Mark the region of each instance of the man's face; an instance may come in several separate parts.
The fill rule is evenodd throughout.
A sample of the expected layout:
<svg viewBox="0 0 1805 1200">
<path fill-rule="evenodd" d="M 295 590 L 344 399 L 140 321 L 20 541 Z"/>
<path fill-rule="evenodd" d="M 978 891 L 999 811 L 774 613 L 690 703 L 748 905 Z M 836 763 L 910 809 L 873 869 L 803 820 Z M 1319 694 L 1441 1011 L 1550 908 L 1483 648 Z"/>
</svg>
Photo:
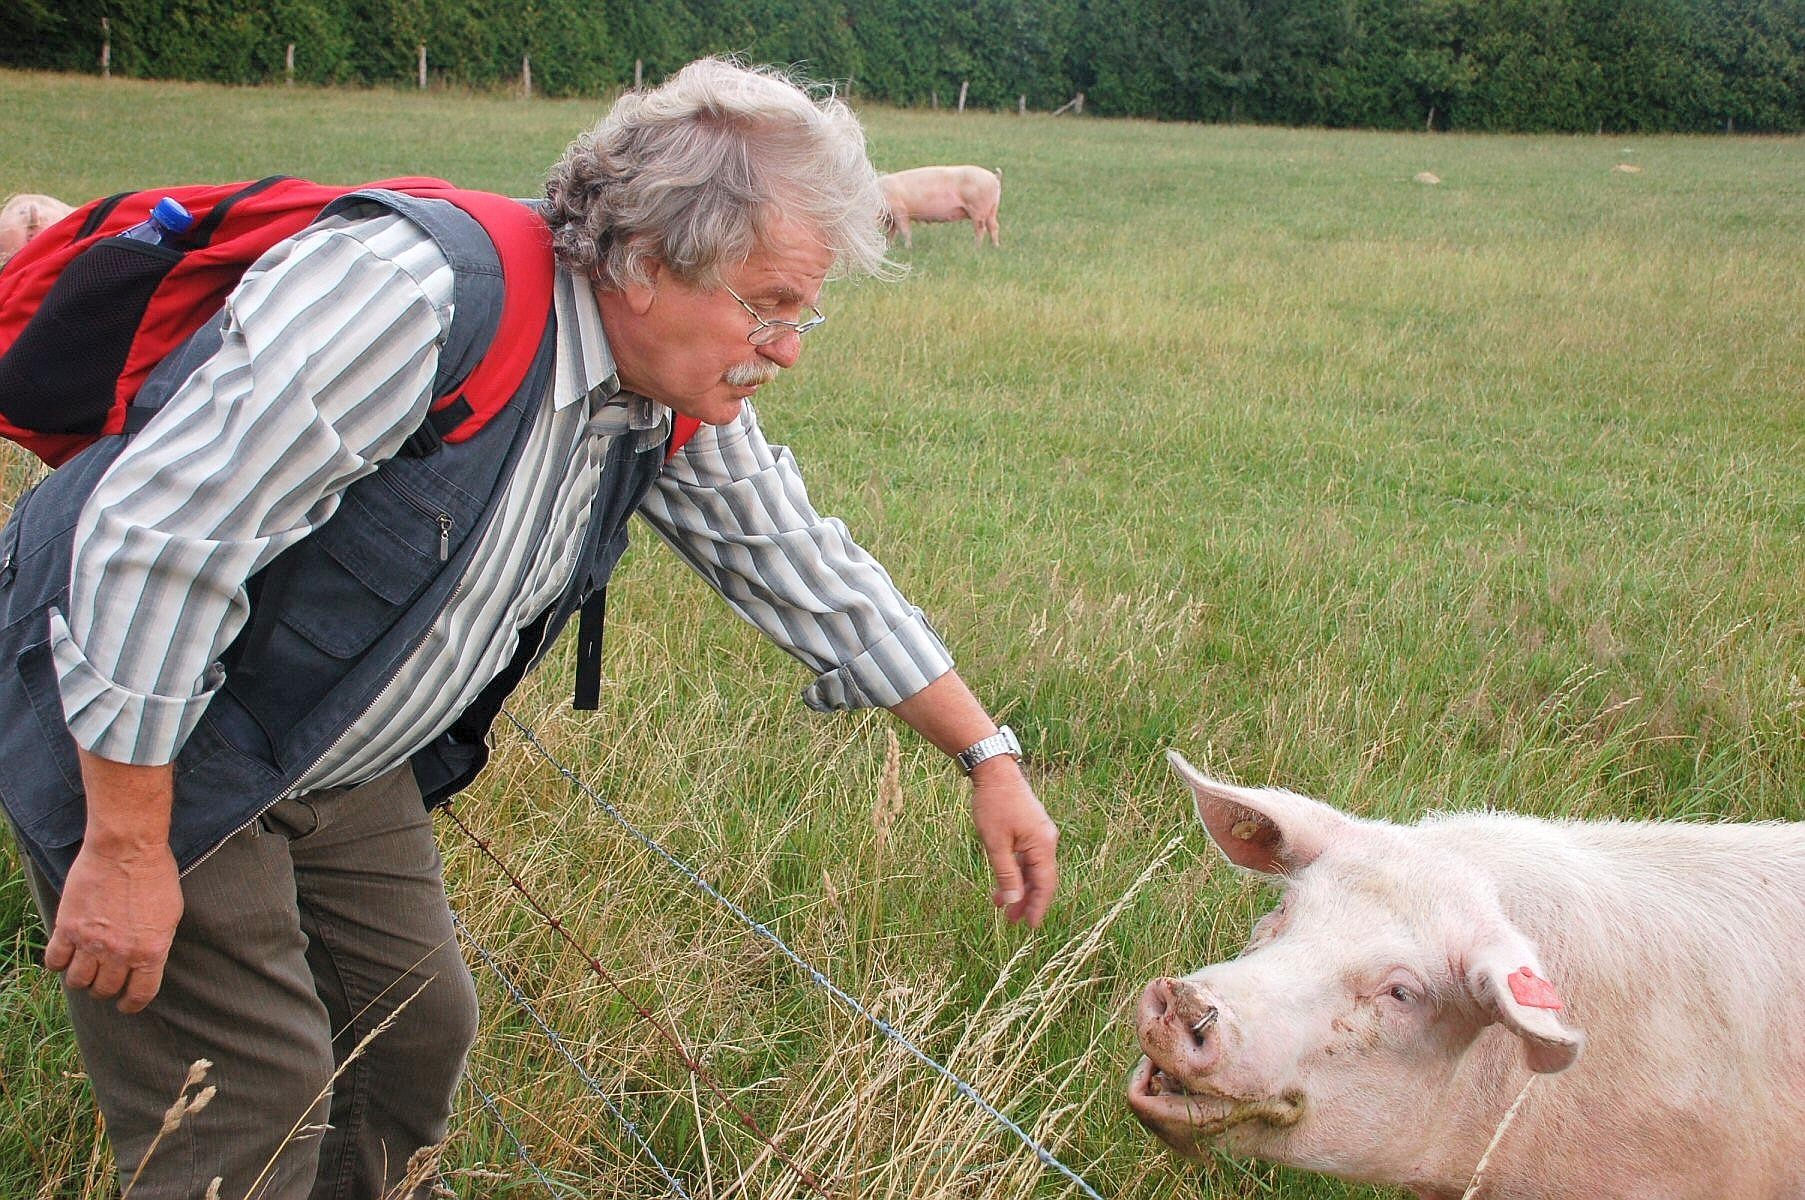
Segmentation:
<svg viewBox="0 0 1805 1200">
<path fill-rule="evenodd" d="M 793 331 L 764 346 L 754 346 L 746 339 L 757 323 L 726 288 L 700 289 L 684 284 L 658 264 L 648 285 L 597 293 L 622 386 L 708 424 L 725 424 L 737 418 L 743 401 L 800 357 L 801 339 Z M 834 257 L 809 230 L 782 221 L 745 262 L 724 272 L 725 283 L 766 320 L 796 321 L 815 303 Z"/>
</svg>

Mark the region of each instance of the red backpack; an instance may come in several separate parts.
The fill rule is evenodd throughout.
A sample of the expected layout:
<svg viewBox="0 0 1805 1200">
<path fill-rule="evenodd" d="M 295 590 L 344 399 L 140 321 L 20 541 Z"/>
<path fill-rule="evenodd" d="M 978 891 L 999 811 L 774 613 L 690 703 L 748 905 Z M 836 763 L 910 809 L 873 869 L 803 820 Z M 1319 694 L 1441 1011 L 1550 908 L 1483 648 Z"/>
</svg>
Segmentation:
<svg viewBox="0 0 1805 1200">
<path fill-rule="evenodd" d="M 0 271 L 0 435 L 14 440 L 55 467 L 101 436 L 132 432 L 149 416 L 131 405 L 152 369 L 216 314 L 245 271 L 270 247 L 310 225 L 328 204 L 357 189 L 277 176 L 246 184 L 184 186 L 123 193 L 88 203 L 30 240 Z M 409 177 L 364 186 L 449 201 L 478 221 L 496 246 L 505 292 L 499 325 L 481 362 L 458 387 L 434 400 L 430 412 L 451 424 L 437 431 L 444 441 L 460 442 L 474 435 L 514 395 L 531 366 L 550 312 L 554 270 L 548 226 L 531 208 L 503 196 L 455 188 L 441 179 Z M 163 197 L 174 197 L 194 216 L 193 227 L 159 245 L 116 236 L 148 220 L 152 207 Z M 699 422 L 678 415 L 670 453 L 692 437 Z"/>
</svg>

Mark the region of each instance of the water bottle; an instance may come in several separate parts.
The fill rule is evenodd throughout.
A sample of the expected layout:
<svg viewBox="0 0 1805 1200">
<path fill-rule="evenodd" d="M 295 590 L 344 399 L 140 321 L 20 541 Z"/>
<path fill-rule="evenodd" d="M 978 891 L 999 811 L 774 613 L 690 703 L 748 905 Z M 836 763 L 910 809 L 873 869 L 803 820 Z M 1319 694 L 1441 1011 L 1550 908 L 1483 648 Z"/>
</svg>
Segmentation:
<svg viewBox="0 0 1805 1200">
<path fill-rule="evenodd" d="M 180 202 L 171 197 L 166 196 L 157 201 L 148 219 L 123 231 L 117 237 L 158 245 L 165 244 L 172 238 L 187 232 L 194 225 L 194 218 Z"/>
</svg>

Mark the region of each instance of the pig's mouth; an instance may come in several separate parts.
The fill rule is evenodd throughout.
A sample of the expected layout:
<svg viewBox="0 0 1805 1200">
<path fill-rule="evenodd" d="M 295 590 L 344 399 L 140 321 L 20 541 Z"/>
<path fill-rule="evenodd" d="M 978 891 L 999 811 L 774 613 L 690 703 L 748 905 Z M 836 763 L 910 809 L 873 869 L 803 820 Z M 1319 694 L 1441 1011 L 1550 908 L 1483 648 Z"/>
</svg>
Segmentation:
<svg viewBox="0 0 1805 1200">
<path fill-rule="evenodd" d="M 1250 1121 L 1278 1129 L 1295 1125 L 1304 1115 L 1305 1103 L 1301 1094 L 1295 1093 L 1269 1097 L 1239 1097 L 1207 1089 L 1189 1090 L 1144 1055 L 1131 1075 L 1128 1086 L 1128 1100 L 1136 1116 L 1155 1133 L 1181 1151 L 1195 1148 L 1202 1141 L 1213 1138 Z"/>
</svg>

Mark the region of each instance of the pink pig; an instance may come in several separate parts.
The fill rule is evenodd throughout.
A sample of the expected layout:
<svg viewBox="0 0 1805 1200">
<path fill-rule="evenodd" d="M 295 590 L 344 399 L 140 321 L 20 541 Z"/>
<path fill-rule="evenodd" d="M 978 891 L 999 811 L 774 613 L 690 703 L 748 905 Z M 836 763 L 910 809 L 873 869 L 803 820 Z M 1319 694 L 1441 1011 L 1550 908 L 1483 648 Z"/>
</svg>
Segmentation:
<svg viewBox="0 0 1805 1200">
<path fill-rule="evenodd" d="M 1805 1196 L 1805 825 L 1547 821 L 1495 813 L 1433 816 L 1412 827 L 1354 818 L 1291 792 L 1218 784 L 1169 753 L 1213 842 L 1239 868 L 1269 876 L 1284 889 L 1280 905 L 1261 919 L 1239 958 L 1146 986 L 1137 1018 L 1143 1058 L 1128 1080 L 1129 1106 L 1146 1126 L 1181 1154 L 1202 1155 L 1211 1146 L 1350 1179 L 1404 1187 L 1425 1200 L 1505 1200 L 1795 1200 Z"/>
<path fill-rule="evenodd" d="M 879 180 L 888 209 L 888 219 L 892 232 L 901 236 L 906 246 L 911 245 L 911 221 L 947 222 L 971 219 L 979 246 L 987 232 L 993 245 L 1000 245 L 999 211 L 1001 175 L 975 165 L 920 167 L 880 176 Z"/>
<path fill-rule="evenodd" d="M 19 250 L 31 238 L 72 211 L 69 205 L 48 195 L 26 193 L 10 196 L 0 208 L 0 262 L 4 262 Z"/>
</svg>

